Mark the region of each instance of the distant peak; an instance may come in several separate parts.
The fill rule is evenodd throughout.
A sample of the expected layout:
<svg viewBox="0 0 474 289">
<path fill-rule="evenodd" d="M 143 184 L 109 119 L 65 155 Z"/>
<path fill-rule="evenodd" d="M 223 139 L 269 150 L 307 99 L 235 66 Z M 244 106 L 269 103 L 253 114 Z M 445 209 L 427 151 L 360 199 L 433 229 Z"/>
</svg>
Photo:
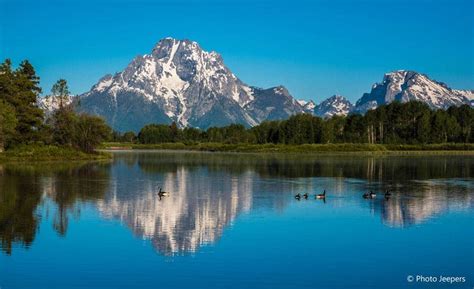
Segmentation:
<svg viewBox="0 0 474 289">
<path fill-rule="evenodd" d="M 199 44 L 195 41 L 194 41 L 187 39 L 178 39 L 171 37 L 165 37 L 167 38 L 160 39 L 157 43 L 154 48 L 155 49 L 162 46 L 166 46 L 176 44 L 181 44 L 197 46 L 199 47 Z"/>
<path fill-rule="evenodd" d="M 222 59 L 221 55 L 214 51 L 207 52 L 203 50 L 199 44 L 195 41 L 187 39 L 176 39 L 171 37 L 167 37 L 158 41 L 154 47 L 152 51 L 152 55 L 160 59 L 165 58 L 169 56 L 178 50 L 183 51 L 191 52 L 204 53 L 208 54 L 215 59 L 220 61 Z"/>
<path fill-rule="evenodd" d="M 384 74 L 385 78 L 389 78 L 397 76 L 402 77 L 411 77 L 415 75 L 422 75 L 422 74 L 412 70 L 395 70 L 397 71 L 392 71 Z"/>
<path fill-rule="evenodd" d="M 325 100 L 322 102 L 331 102 L 340 101 L 347 102 L 349 101 L 345 97 L 341 95 L 336 94 L 334 95 L 333 95 L 329 97 Z"/>
<path fill-rule="evenodd" d="M 282 85 L 280 85 L 278 86 L 273 88 L 273 91 L 277 94 L 289 96 L 290 95 L 288 90 L 287 89 L 287 88 Z"/>
</svg>

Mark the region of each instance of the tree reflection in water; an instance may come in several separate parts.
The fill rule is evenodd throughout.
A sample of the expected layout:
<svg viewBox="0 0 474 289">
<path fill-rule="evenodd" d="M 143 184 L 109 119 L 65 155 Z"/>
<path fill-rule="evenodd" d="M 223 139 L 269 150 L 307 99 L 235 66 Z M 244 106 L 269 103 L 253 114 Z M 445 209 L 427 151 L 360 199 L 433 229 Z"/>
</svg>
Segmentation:
<svg viewBox="0 0 474 289">
<path fill-rule="evenodd" d="M 112 164 L 48 165 L 29 166 L 19 165 L 4 165 L 0 170 L 0 236 L 3 250 L 10 255 L 13 242 L 28 247 L 33 242 L 40 219 L 39 208 L 47 198 L 57 206 L 52 223 L 59 235 L 65 235 L 68 228 L 68 218 L 72 215 L 79 216 L 81 204 L 88 202 L 93 203 L 104 218 L 117 219 L 130 228 L 135 235 L 150 241 L 157 251 L 164 255 L 186 254 L 195 252 L 203 245 L 215 243 L 222 235 L 224 230 L 242 213 L 265 208 L 282 212 L 294 203 L 293 193 L 301 192 L 318 193 L 324 188 L 328 190 L 327 206 L 346 206 L 367 207 L 387 225 L 393 227 L 404 227 L 421 223 L 443 212 L 453 209 L 469 209 L 473 207 L 473 183 L 471 177 L 474 167 L 473 157 L 460 156 L 376 156 L 307 156 L 232 154 L 153 152 L 116 153 Z M 387 189 L 392 189 L 394 194 L 388 199 L 363 200 L 361 194 L 366 190 L 372 190 L 382 193 Z M 171 192 L 171 196 L 160 199 L 157 195 L 159 187 Z"/>
<path fill-rule="evenodd" d="M 80 215 L 79 206 L 82 202 L 93 201 L 102 198 L 107 190 L 110 169 L 109 165 L 103 164 L 56 164 L 30 165 L 17 164 L 0 166 L 0 236 L 2 248 L 7 254 L 11 254 L 13 242 L 29 247 L 34 240 L 41 217 L 38 208 L 47 199 L 52 200 L 57 207 L 53 222 L 53 227 L 59 234 L 64 236 L 67 230 L 69 215 Z"/>
</svg>

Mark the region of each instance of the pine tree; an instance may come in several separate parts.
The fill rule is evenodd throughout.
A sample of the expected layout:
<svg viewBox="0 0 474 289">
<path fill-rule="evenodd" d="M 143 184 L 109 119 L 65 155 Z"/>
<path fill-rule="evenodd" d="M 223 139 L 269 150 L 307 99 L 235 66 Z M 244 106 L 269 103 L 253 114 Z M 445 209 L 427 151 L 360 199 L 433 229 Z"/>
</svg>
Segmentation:
<svg viewBox="0 0 474 289">
<path fill-rule="evenodd" d="M 17 121 L 14 108 L 12 107 L 3 100 L 0 100 L 0 153 L 4 150 L 5 145 L 8 145 L 11 140 L 11 138 L 14 134 L 16 125 L 17 125 Z"/>
<path fill-rule="evenodd" d="M 59 106 L 59 110 L 65 109 L 70 93 L 67 82 L 65 79 L 59 79 L 53 86 L 51 91 L 52 93 L 52 97 L 54 97 Z"/>
<path fill-rule="evenodd" d="M 0 65 L 0 100 L 3 100 L 15 109 L 15 113 L 17 120 L 17 124 L 15 131 L 14 142 L 19 143 L 26 143 L 32 141 L 37 141 L 41 138 L 40 133 L 43 123 L 43 111 L 37 105 L 37 98 L 42 89 L 39 86 L 39 77 L 37 76 L 33 67 L 28 61 L 24 60 L 14 72 L 11 66 L 11 61 L 8 59 Z"/>
</svg>

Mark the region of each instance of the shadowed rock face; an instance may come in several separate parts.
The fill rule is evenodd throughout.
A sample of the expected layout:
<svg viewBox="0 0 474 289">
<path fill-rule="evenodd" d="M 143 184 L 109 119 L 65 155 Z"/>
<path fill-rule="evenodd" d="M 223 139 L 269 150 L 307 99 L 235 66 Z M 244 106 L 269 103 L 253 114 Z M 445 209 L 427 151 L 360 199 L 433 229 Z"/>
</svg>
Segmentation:
<svg viewBox="0 0 474 289">
<path fill-rule="evenodd" d="M 291 96 L 287 89 L 282 86 L 266 89 L 252 88 L 252 92 L 255 97 L 256 98 L 245 107 L 257 121 L 259 123 L 265 120 L 275 120 L 288 118 L 288 116 L 304 112 L 303 106 Z"/>
<path fill-rule="evenodd" d="M 180 126 L 191 126 L 205 129 L 211 126 L 221 126 L 233 123 L 239 123 L 249 127 L 265 120 L 265 114 L 272 118 L 287 118 L 292 114 L 303 111 L 301 107 L 283 87 L 286 93 L 279 93 L 279 88 L 265 90 L 249 87 L 241 81 L 224 65 L 222 57 L 215 52 L 206 52 L 195 42 L 187 40 L 178 40 L 167 38 L 158 42 L 150 54 L 138 56 L 121 72 L 103 77 L 89 92 L 79 96 L 80 104 L 76 110 L 102 115 L 113 128 L 120 131 L 131 130 L 137 131 L 145 124 L 156 122 L 161 123 L 170 123 L 175 120 Z M 267 108 L 262 106 L 262 101 L 256 101 L 261 94 L 265 105 L 273 105 L 275 113 L 260 113 Z"/>
</svg>

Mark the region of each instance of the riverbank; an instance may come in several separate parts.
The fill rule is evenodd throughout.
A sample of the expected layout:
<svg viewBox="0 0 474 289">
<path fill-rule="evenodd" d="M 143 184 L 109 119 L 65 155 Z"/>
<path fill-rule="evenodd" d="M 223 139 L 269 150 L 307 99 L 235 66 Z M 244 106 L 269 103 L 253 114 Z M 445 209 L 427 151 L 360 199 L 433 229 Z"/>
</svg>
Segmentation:
<svg viewBox="0 0 474 289">
<path fill-rule="evenodd" d="M 104 152 L 87 153 L 68 147 L 61 147 L 49 145 L 23 145 L 13 149 L 0 153 L 0 162 L 20 162 L 51 161 L 79 161 L 83 160 L 87 161 L 92 160 L 106 160 L 111 158 L 111 154 Z"/>
<path fill-rule="evenodd" d="M 146 144 L 126 143 L 103 143 L 100 148 L 108 150 L 183 150 L 198 151 L 221 152 L 269 153 L 383 153 L 411 153 L 436 154 L 441 153 L 474 154 L 474 144 L 439 144 L 417 145 L 391 145 L 369 144 L 312 144 L 294 145 L 272 144 L 234 144 L 212 143 L 195 143 L 191 144 L 179 143 Z"/>
</svg>

